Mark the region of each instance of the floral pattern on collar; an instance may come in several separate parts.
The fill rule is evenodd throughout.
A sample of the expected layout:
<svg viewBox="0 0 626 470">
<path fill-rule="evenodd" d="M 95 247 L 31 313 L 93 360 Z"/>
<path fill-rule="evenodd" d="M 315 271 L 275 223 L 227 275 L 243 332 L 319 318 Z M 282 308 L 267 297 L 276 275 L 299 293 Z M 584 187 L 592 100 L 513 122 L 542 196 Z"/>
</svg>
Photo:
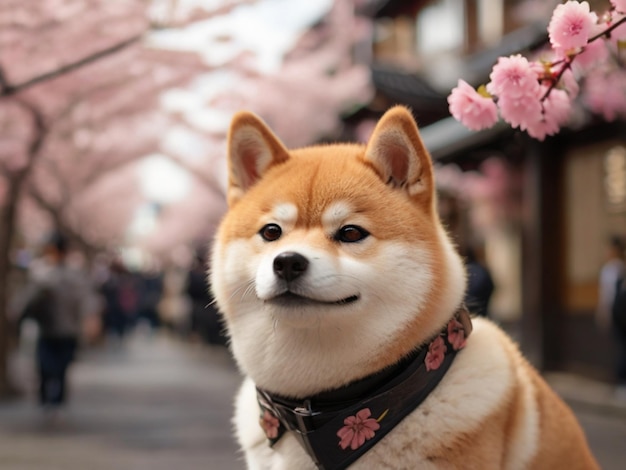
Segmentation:
<svg viewBox="0 0 626 470">
<path fill-rule="evenodd" d="M 370 408 L 364 408 L 353 416 L 348 416 L 344 421 L 344 425 L 337 433 L 339 439 L 339 446 L 344 450 L 355 450 L 362 446 L 367 440 L 372 439 L 380 428 L 379 424 L 389 410 L 387 410 L 378 418 L 372 418 Z M 466 346 L 466 336 L 464 326 L 454 317 L 447 325 L 446 329 L 434 338 L 428 345 L 428 351 L 424 360 L 427 371 L 437 370 L 442 364 L 449 345 L 455 352 Z"/>
<path fill-rule="evenodd" d="M 463 325 L 455 317 L 449 321 L 446 329 L 431 341 L 428 346 L 428 351 L 425 358 L 425 362 L 427 371 L 435 370 L 439 368 L 444 359 L 449 346 L 455 351 L 462 349 L 466 343 L 466 334 Z M 447 341 L 443 341 L 445 337 Z"/>
<path fill-rule="evenodd" d="M 371 397 L 363 397 L 360 402 L 345 409 L 343 414 L 341 410 L 333 411 L 335 417 L 325 425 L 320 425 L 327 431 L 317 428 L 319 424 L 301 429 L 299 436 L 304 436 L 313 431 L 327 432 L 329 438 L 335 438 L 337 452 L 346 456 L 345 461 L 352 462 L 387 433 L 398 421 L 397 416 L 405 416 L 402 405 L 390 407 L 377 407 L 378 403 Z M 467 311 L 462 307 L 457 313 L 434 338 L 421 349 L 416 358 L 415 366 L 419 368 L 410 373 L 434 378 L 428 380 L 435 384 L 440 380 L 442 368 L 444 375 L 451 361 L 445 358 L 455 354 L 466 346 L 467 337 L 472 329 L 471 320 Z M 284 409 L 284 405 L 278 406 L 271 395 L 257 388 L 260 411 L 259 423 L 272 447 L 288 430 L 295 429 L 293 423 L 288 418 L 292 412 Z M 305 449 L 317 463 L 321 455 L 323 460 L 327 458 L 329 449 L 322 454 L 317 454 L 307 443 Z M 304 400 L 312 416 L 329 413 L 319 408 L 311 409 L 311 400 Z M 377 418 L 371 415 L 374 413 L 379 414 Z M 391 421 L 384 419 L 389 415 Z M 345 468 L 343 465 L 335 468 Z M 384 393 L 389 393 L 391 389 Z"/>
</svg>

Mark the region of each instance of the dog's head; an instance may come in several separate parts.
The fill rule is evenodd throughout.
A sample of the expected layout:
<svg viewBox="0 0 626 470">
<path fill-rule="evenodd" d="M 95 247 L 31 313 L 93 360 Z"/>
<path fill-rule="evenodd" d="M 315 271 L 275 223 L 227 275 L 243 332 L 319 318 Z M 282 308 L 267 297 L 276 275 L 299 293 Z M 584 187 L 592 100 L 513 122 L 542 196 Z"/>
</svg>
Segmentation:
<svg viewBox="0 0 626 470">
<path fill-rule="evenodd" d="M 445 324 L 462 300 L 465 283 L 463 267 L 439 221 L 436 210 L 433 166 L 411 115 L 405 108 L 397 107 L 387 112 L 377 125 L 367 145 L 324 145 L 289 151 L 259 118 L 249 113 L 238 113 L 232 121 L 228 142 L 229 161 L 228 212 L 221 225 L 214 245 L 211 272 L 212 288 L 227 325 L 234 354 L 241 367 L 260 387 L 288 396 L 302 396 L 340 386 L 392 364 L 417 347 Z"/>
</svg>

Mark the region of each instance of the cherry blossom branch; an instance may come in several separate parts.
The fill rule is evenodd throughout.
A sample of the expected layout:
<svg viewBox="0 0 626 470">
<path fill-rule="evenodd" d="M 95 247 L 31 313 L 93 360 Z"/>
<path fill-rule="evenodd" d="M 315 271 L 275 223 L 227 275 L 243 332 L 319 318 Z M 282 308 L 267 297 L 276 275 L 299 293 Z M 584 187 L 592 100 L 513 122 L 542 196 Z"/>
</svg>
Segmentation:
<svg viewBox="0 0 626 470">
<path fill-rule="evenodd" d="M 552 82 L 549 88 L 542 97 L 540 101 L 544 101 L 559 82 L 566 70 L 571 70 L 572 64 L 576 57 L 585 51 L 587 46 L 585 46 L 572 55 L 568 55 L 565 59 L 555 61 L 550 64 L 551 68 L 564 62 L 564 66 L 560 70 L 556 76 L 552 78 Z M 621 25 L 626 23 L 626 16 L 625 16 L 602 32 L 599 33 L 589 39 L 587 45 L 601 38 L 609 38 L 611 32 Z"/>
<path fill-rule="evenodd" d="M 67 64 L 56 69 L 12 86 L 6 79 L 6 75 L 0 72 L 0 93 L 6 96 L 13 95 L 25 89 L 44 81 L 50 80 L 80 68 L 84 66 L 97 61 L 107 56 L 114 54 L 127 47 L 139 41 L 145 36 L 143 33 L 133 36 L 112 46 L 74 62 Z"/>
<path fill-rule="evenodd" d="M 599 18 L 590 10 L 588 2 L 571 0 L 556 6 L 548 27 L 549 41 L 553 54 L 558 58 L 551 62 L 532 61 L 520 55 L 499 58 L 490 75 L 490 82 L 476 90 L 461 79 L 448 98 L 451 114 L 472 131 L 491 127 L 501 118 L 514 128 L 519 128 L 538 140 L 544 140 L 546 136 L 555 134 L 569 121 L 574 100 L 578 97 L 580 89 L 579 80 L 585 85 L 581 99 L 591 112 L 602 114 L 608 121 L 620 116 L 626 117 L 626 73 L 619 58 L 619 50 L 626 37 L 626 0 L 610 0 L 613 8 Z M 617 48 L 617 58 L 611 58 L 612 48 Z M 599 27 L 603 29 L 592 36 L 592 30 Z"/>
<path fill-rule="evenodd" d="M 612 25 L 607 29 L 606 30 L 591 37 L 588 41 L 588 43 L 594 42 L 594 41 L 603 37 L 609 37 L 611 32 L 623 24 L 626 23 L 626 16 L 625 16 L 619 20 Z"/>
</svg>

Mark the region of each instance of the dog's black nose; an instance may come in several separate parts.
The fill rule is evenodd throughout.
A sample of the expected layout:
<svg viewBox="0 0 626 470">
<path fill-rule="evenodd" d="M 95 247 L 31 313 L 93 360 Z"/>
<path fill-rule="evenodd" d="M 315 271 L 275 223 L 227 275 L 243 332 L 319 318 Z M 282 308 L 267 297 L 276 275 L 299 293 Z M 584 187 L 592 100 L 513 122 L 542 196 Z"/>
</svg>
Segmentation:
<svg viewBox="0 0 626 470">
<path fill-rule="evenodd" d="M 287 281 L 291 281 L 295 279 L 305 272 L 309 263 L 307 259 L 302 255 L 296 252 L 283 252 L 275 257 L 273 264 L 273 269 L 277 276 Z"/>
</svg>

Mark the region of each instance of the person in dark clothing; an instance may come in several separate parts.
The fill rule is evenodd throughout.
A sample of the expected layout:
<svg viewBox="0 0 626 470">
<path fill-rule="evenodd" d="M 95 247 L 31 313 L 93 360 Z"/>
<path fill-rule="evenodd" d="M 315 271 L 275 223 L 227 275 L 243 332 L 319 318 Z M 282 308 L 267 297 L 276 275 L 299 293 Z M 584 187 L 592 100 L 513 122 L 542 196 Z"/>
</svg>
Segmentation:
<svg viewBox="0 0 626 470">
<path fill-rule="evenodd" d="M 137 282 L 133 275 L 129 272 L 121 261 L 116 259 L 111 263 L 108 277 L 100 288 L 104 301 L 103 324 L 107 333 L 111 333 L 119 338 L 123 338 L 135 320 L 139 303 L 139 291 Z"/>
<path fill-rule="evenodd" d="M 160 326 L 160 322 L 157 307 L 162 295 L 163 289 L 163 280 L 161 274 L 154 270 L 143 273 L 139 276 L 139 304 L 137 313 L 138 319 L 146 321 L 153 330 Z"/>
<path fill-rule="evenodd" d="M 465 257 L 468 283 L 465 298 L 465 303 L 470 312 L 478 316 L 488 317 L 490 299 L 494 290 L 494 283 L 490 272 L 485 265 L 480 262 L 473 247 L 467 247 L 464 253 Z"/>
<path fill-rule="evenodd" d="M 67 398 L 67 371 L 75 357 L 82 325 L 82 319 L 94 309 L 95 299 L 92 288 L 85 275 L 78 270 L 68 265 L 66 261 L 67 245 L 65 238 L 55 234 L 46 245 L 42 262 L 34 266 L 31 273 L 32 278 L 23 297 L 24 304 L 22 318 L 31 318 L 37 322 L 39 327 L 39 335 L 36 352 L 37 368 L 39 379 L 39 401 L 42 406 L 55 408 L 65 403 Z"/>
<path fill-rule="evenodd" d="M 615 377 L 616 381 L 615 396 L 622 400 L 626 400 L 626 284 L 625 277 L 626 265 L 624 259 L 625 244 L 622 238 L 614 235 L 609 241 L 606 260 L 601 269 L 599 277 L 599 299 L 596 314 L 597 325 L 602 329 L 611 332 L 616 342 L 617 350 Z"/>
<path fill-rule="evenodd" d="M 188 274 L 187 279 L 186 293 L 191 301 L 192 306 L 191 321 L 191 330 L 196 333 L 206 342 L 210 344 L 221 345 L 226 344 L 226 341 L 221 321 L 208 285 L 207 272 L 205 257 L 198 253 Z"/>
</svg>

